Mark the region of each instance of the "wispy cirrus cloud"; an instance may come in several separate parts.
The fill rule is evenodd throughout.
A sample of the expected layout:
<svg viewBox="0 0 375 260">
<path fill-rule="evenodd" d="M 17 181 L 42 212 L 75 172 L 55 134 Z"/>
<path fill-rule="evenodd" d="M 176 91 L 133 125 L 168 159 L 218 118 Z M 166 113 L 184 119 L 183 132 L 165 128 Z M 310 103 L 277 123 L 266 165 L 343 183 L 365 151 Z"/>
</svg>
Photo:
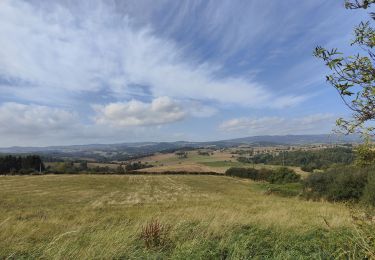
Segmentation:
<svg viewBox="0 0 375 260">
<path fill-rule="evenodd" d="M 99 91 L 104 88 L 114 97 L 131 98 L 133 85 L 142 85 L 152 97 L 167 96 L 182 99 L 211 100 L 221 103 L 230 103 L 247 107 L 283 107 L 286 102 L 290 105 L 295 105 L 304 100 L 305 96 L 289 95 L 279 96 L 259 82 L 240 77 L 216 77 L 221 65 L 208 62 L 197 62 L 170 40 L 158 37 L 150 26 L 134 27 L 129 16 L 116 14 L 111 7 L 101 2 L 95 2 L 90 10 L 77 15 L 66 8 L 58 5 L 45 9 L 38 9 L 26 2 L 6 0 L 0 3 L 0 33 L 5 36 L 0 38 L 0 77 L 14 80 L 23 84 L 11 86 L 12 90 L 22 87 L 22 91 L 11 92 L 19 98 L 41 102 L 40 93 L 44 93 L 44 103 L 56 95 L 63 99 L 71 98 L 71 93 L 79 93 L 85 91 Z M 61 96 L 61 90 L 66 92 Z"/>
<path fill-rule="evenodd" d="M 236 118 L 221 125 L 222 132 L 243 134 L 276 133 L 274 128 L 267 129 L 265 125 L 278 125 L 281 133 L 304 131 L 297 123 L 303 118 L 294 119 L 289 115 L 302 113 L 320 115 L 340 112 L 339 101 L 324 84 L 324 66 L 311 58 L 311 52 L 315 45 L 330 42 L 336 45 L 338 37 L 350 35 L 353 21 L 361 19 L 361 15 L 349 14 L 335 1 L 316 0 L 304 1 L 295 0 L 274 2 L 250 0 L 224 0 L 219 2 L 212 0 L 160 0 L 157 4 L 151 0 L 124 1 L 114 0 L 50 1 L 34 0 L 1 0 L 0 5 L 0 88 L 0 125 L 18 116 L 14 122 L 0 126 L 4 137 L 0 141 L 0 146 L 8 144 L 32 144 L 110 142 L 129 140 L 172 140 L 176 133 L 197 137 L 201 140 L 219 138 L 220 133 L 216 133 L 214 127 L 225 118 Z M 312 130 L 312 126 L 303 128 L 308 132 L 329 131 L 330 127 Z M 246 117 L 253 114 L 260 115 L 256 118 Z M 249 131 L 249 126 L 259 130 Z M 331 125 L 328 119 L 323 124 Z M 284 114 L 275 118 L 273 114 Z"/>
<path fill-rule="evenodd" d="M 227 132 L 234 132 L 241 133 L 244 135 L 272 135 L 295 134 L 317 134 L 326 133 L 330 131 L 334 125 L 335 121 L 335 116 L 331 114 L 313 114 L 301 117 L 259 117 L 247 118 L 249 117 L 236 118 L 225 121 L 219 126 L 220 130 Z"/>
</svg>

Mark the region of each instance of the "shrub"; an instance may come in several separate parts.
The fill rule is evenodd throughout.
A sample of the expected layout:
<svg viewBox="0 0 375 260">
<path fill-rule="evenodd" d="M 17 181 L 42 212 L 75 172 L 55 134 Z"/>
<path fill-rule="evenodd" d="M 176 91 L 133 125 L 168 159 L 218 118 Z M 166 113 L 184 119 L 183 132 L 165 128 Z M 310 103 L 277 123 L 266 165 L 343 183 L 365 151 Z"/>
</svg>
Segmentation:
<svg viewBox="0 0 375 260">
<path fill-rule="evenodd" d="M 356 165 L 360 166 L 361 167 L 365 167 L 371 165 L 375 162 L 375 151 L 373 150 L 373 146 L 369 143 L 367 142 L 363 144 L 358 146 L 355 152 L 356 152 L 356 156 L 355 161 Z"/>
<path fill-rule="evenodd" d="M 373 172 L 368 175 L 367 183 L 363 193 L 363 198 L 362 198 L 365 203 L 371 205 L 371 206 L 375 206 L 375 172 Z"/>
<path fill-rule="evenodd" d="M 328 195 L 328 199 L 334 201 L 357 200 L 362 196 L 364 188 L 366 184 L 367 180 L 367 174 L 362 171 L 354 171 L 350 173 L 343 171 L 335 175 L 335 178 L 333 178 L 333 182 L 329 185 Z"/>
<path fill-rule="evenodd" d="M 304 184 L 304 195 L 309 198 L 319 198 L 327 195 L 328 193 L 329 186 L 333 181 L 333 176 L 332 174 L 328 174 L 324 172 L 316 172 L 318 173 L 313 173 L 311 174 L 305 179 Z"/>
<path fill-rule="evenodd" d="M 286 167 L 282 167 L 272 172 L 273 173 L 269 175 L 268 180 L 271 183 L 280 183 L 278 184 L 287 183 L 292 183 L 300 181 L 300 175 L 296 174 L 295 171 Z"/>
<path fill-rule="evenodd" d="M 257 181 L 262 181 L 260 180 L 268 181 L 272 183 L 291 183 L 300 181 L 300 176 L 290 169 L 285 167 L 282 167 L 275 171 L 268 169 L 261 169 L 259 170 L 251 168 L 242 168 L 232 167 L 227 170 L 225 174 L 231 176 L 243 178 L 248 178 Z"/>
<path fill-rule="evenodd" d="M 332 168 L 324 172 L 310 174 L 304 182 L 304 195 L 309 198 L 324 198 L 331 201 L 348 201 L 346 200 L 358 201 L 363 195 L 366 188 L 368 200 L 371 200 L 371 192 L 375 193 L 373 187 L 368 182 L 368 177 L 370 172 L 373 172 L 374 168 L 361 168 L 352 166 L 348 167 L 340 167 Z M 368 188 L 365 186 L 368 185 Z"/>
<path fill-rule="evenodd" d="M 37 172 L 33 169 L 20 169 L 18 172 L 18 174 L 24 175 L 33 174 L 31 173 Z"/>
<path fill-rule="evenodd" d="M 232 167 L 228 169 L 225 174 L 231 176 L 243 178 L 248 178 L 254 180 L 265 180 L 267 179 L 270 172 L 269 170 L 264 170 L 260 171 L 256 169 L 250 168 L 242 168 Z"/>
<path fill-rule="evenodd" d="M 321 164 L 314 162 L 310 162 L 312 163 L 309 163 L 305 165 L 304 164 L 301 168 L 301 170 L 308 172 L 312 172 L 316 169 L 321 169 L 323 166 Z"/>
<path fill-rule="evenodd" d="M 225 175 L 237 177 L 247 178 L 248 176 L 248 169 L 246 168 L 242 168 L 232 167 L 227 170 L 226 169 Z"/>
<path fill-rule="evenodd" d="M 264 168 L 262 168 L 258 170 L 258 176 L 257 174 L 258 179 L 256 180 L 268 180 L 270 175 L 273 174 L 273 170 L 268 169 Z"/>
<path fill-rule="evenodd" d="M 150 165 L 146 163 L 142 163 L 141 161 L 137 162 L 132 162 L 126 165 L 125 167 L 125 171 L 127 172 L 134 171 L 140 169 L 149 168 L 154 166 L 152 165 Z"/>
</svg>

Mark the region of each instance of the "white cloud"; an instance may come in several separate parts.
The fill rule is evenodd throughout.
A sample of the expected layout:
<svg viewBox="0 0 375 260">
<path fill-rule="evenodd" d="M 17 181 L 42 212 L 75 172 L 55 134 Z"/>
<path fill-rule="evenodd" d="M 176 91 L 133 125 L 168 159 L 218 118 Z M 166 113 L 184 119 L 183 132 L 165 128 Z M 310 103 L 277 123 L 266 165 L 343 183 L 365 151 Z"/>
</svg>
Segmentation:
<svg viewBox="0 0 375 260">
<path fill-rule="evenodd" d="M 332 34 L 331 27 L 337 29 L 336 23 L 325 24 L 332 19 L 333 8 L 324 8 L 325 0 L 304 2 L 293 0 L 298 8 L 290 9 L 288 4 L 263 3 L 263 1 L 202 1 L 186 2 L 162 0 L 156 5 L 153 0 L 125 1 L 84 0 L 80 1 L 42 1 L 0 0 L 0 128 L 3 135 L 0 145 L 56 144 L 153 140 L 170 140 L 174 135 L 174 131 L 181 132 L 180 124 L 167 127 L 158 132 L 158 126 L 175 122 L 188 117 L 210 117 L 217 113 L 218 118 L 231 113 L 271 113 L 269 109 L 286 108 L 300 104 L 313 96 L 304 88 L 315 87 L 311 91 L 317 92 L 316 82 L 320 81 L 320 70 L 311 63 L 294 62 L 306 56 L 294 51 L 303 47 L 310 61 L 312 39 L 318 40 L 317 36 Z M 273 133 L 278 134 L 307 131 L 311 132 L 330 131 L 329 127 L 316 129 L 302 118 L 294 119 L 274 117 L 240 118 L 224 122 L 220 128 L 225 131 L 264 134 Z M 206 129 L 215 123 L 217 118 L 206 119 L 204 127 L 187 120 L 183 128 L 190 132 L 183 134 L 200 138 L 218 138 Z M 316 7 L 320 10 L 307 25 L 301 21 Z M 268 67 L 269 58 L 263 53 L 280 62 Z M 244 71 L 230 65 L 242 61 Z M 96 104 L 96 115 L 92 121 L 92 104 Z M 28 105 L 11 103 L 1 104 L 10 100 Z M 321 111 L 326 108 L 321 107 L 308 110 Z M 313 122 L 320 122 L 317 118 L 309 117 Z M 311 34 L 311 30 L 319 24 L 318 29 Z M 332 123 L 328 119 L 320 125 Z M 334 19 L 342 22 L 341 15 Z M 151 100 L 150 103 L 138 100 Z M 277 55 L 285 57 L 279 60 Z M 265 128 L 268 123 L 272 128 Z"/>
<path fill-rule="evenodd" d="M 210 63 L 198 63 L 172 41 L 158 37 L 150 27 L 135 27 L 127 16 L 115 13 L 109 5 L 101 1 L 93 3 L 90 9 L 73 12 L 65 7 L 56 4 L 44 9 L 19 0 L 3 0 L 0 4 L 0 76 L 22 82 L 22 92 L 18 86 L 12 86 L 12 93 L 17 97 L 28 101 L 46 102 L 60 98 L 60 102 L 65 102 L 71 98 L 72 93 L 80 93 L 84 91 L 98 91 L 105 89 L 116 98 L 131 97 L 133 85 L 146 86 L 153 97 L 165 96 L 180 99 L 210 100 L 250 107 L 284 107 L 288 104 L 294 105 L 304 100 L 304 96 L 280 96 L 275 94 L 260 83 L 240 77 L 230 78 L 218 78 L 217 73 L 222 65 Z"/>
<path fill-rule="evenodd" d="M 0 134 L 7 136 L 26 136 L 30 138 L 34 138 L 37 136 L 42 136 L 51 133 L 55 133 L 55 134 L 70 128 L 78 122 L 75 114 L 61 109 L 31 104 L 32 105 L 27 105 L 16 103 L 5 103 L 0 105 Z"/>
<path fill-rule="evenodd" d="M 20 146 L 59 145 L 63 144 L 100 143 L 146 141 L 154 140 L 163 141 L 171 141 L 178 137 L 172 129 L 172 131 L 160 126 L 182 120 L 187 116 L 202 117 L 211 116 L 216 110 L 207 106 L 202 105 L 198 102 L 179 102 L 166 97 L 160 97 L 152 100 L 150 103 L 133 100 L 126 102 L 110 103 L 106 105 L 99 105 L 93 106 L 96 111 L 96 115 L 92 121 L 84 122 L 77 113 L 61 108 L 56 108 L 49 106 L 45 106 L 34 104 L 24 104 L 12 102 L 0 104 L 0 134 L 2 137 L 0 140 L 0 147 L 19 145 Z"/>
<path fill-rule="evenodd" d="M 315 114 L 302 117 L 294 118 L 278 117 L 240 118 L 231 119 L 223 122 L 219 127 L 222 131 L 229 132 L 236 132 L 247 135 L 272 135 L 295 134 L 317 134 L 329 132 L 334 127 L 335 117 L 331 114 Z"/>
<path fill-rule="evenodd" d="M 107 118 L 104 118 L 102 113 L 100 120 L 107 120 L 105 124 L 86 123 L 80 122 L 79 117 L 76 113 L 59 108 L 38 105 L 34 104 L 6 103 L 0 104 L 0 134 L 2 137 L 0 140 L 0 147 L 15 146 L 68 145 L 94 143 L 103 143 L 145 141 L 155 140 L 164 141 L 170 141 L 174 139 L 173 132 L 152 125 L 142 126 L 136 124 L 146 123 L 151 124 L 161 124 L 174 121 L 179 119 L 185 114 L 176 103 L 168 98 L 160 98 L 155 100 L 150 104 L 137 101 L 131 101 L 126 104 L 104 106 Z M 126 120 L 120 116 L 127 113 L 131 115 L 129 125 L 133 124 L 133 127 L 109 127 L 110 124 L 122 123 Z M 117 122 L 116 118 L 118 115 L 120 119 Z M 126 107 L 126 111 L 120 109 Z"/>
<path fill-rule="evenodd" d="M 145 103 L 140 101 L 134 100 L 122 103 L 113 103 L 103 106 L 94 106 L 97 113 L 95 120 L 97 124 L 109 125 L 117 127 L 142 126 L 153 125 L 160 125 L 170 123 L 181 120 L 186 116 L 186 113 L 181 106 L 174 101 L 167 97 L 160 97 L 155 99 L 150 103 Z"/>
<path fill-rule="evenodd" d="M 217 114 L 218 110 L 214 107 L 209 105 L 205 105 L 200 102 L 196 101 L 188 100 L 190 101 L 181 102 L 181 103 L 184 108 L 188 113 L 190 116 L 200 118 L 207 118 Z"/>
</svg>

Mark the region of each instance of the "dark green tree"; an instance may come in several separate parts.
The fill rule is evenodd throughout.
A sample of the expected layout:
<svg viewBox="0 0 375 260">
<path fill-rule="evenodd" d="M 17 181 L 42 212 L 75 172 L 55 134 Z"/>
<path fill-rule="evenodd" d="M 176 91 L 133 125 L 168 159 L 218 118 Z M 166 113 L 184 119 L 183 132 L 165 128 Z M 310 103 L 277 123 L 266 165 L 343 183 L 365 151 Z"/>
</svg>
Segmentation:
<svg viewBox="0 0 375 260">
<path fill-rule="evenodd" d="M 88 169 L 88 165 L 87 161 L 82 161 L 81 163 L 80 161 L 79 168 L 79 169 L 83 171 Z"/>
<path fill-rule="evenodd" d="M 116 173 L 120 174 L 124 174 L 125 172 L 125 170 L 123 166 L 121 165 L 119 165 L 116 170 Z"/>
<path fill-rule="evenodd" d="M 183 159 L 188 157 L 188 153 L 184 151 L 177 151 L 175 154 L 177 155 L 179 159 Z"/>
<path fill-rule="evenodd" d="M 8 155 L 3 157 L 0 156 L 0 174 L 16 174 L 14 173 L 23 174 L 28 174 L 34 172 L 44 171 L 45 167 L 39 155 L 29 155 L 21 157 L 21 156 L 15 157 L 17 156 Z"/>
</svg>

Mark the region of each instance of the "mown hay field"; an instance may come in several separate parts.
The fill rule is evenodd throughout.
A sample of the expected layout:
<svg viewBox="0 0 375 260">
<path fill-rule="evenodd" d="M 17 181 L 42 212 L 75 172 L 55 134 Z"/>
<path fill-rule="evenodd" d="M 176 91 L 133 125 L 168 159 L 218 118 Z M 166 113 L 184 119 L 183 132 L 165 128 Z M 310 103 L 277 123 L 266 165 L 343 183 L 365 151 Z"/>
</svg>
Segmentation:
<svg viewBox="0 0 375 260">
<path fill-rule="evenodd" d="M 354 231 L 349 210 L 342 204 L 306 201 L 295 197 L 283 197 L 265 194 L 261 184 L 246 180 L 223 176 L 159 175 L 48 175 L 44 176 L 16 176 L 0 177 L 0 258 L 17 259 L 21 258 L 70 259 L 173 258 L 182 259 L 234 259 L 255 257 L 288 258 L 324 258 L 342 255 L 342 249 L 349 250 L 356 245 L 349 238 L 353 238 Z M 141 232 L 148 223 L 155 220 L 163 225 L 162 239 L 156 238 L 155 243 L 147 244 Z"/>
<path fill-rule="evenodd" d="M 280 165 L 275 165 L 255 164 L 238 162 L 236 156 L 227 151 L 216 151 L 209 155 L 199 155 L 197 151 L 189 151 L 187 158 L 179 158 L 173 153 L 163 154 L 159 154 L 139 159 L 139 161 L 153 165 L 155 167 L 140 170 L 138 171 L 147 172 L 179 171 L 194 172 L 210 172 L 225 173 L 225 171 L 231 167 L 253 167 L 257 169 L 263 168 L 274 169 L 281 167 Z M 308 173 L 301 170 L 300 167 L 287 166 L 303 177 L 307 176 Z"/>
</svg>

